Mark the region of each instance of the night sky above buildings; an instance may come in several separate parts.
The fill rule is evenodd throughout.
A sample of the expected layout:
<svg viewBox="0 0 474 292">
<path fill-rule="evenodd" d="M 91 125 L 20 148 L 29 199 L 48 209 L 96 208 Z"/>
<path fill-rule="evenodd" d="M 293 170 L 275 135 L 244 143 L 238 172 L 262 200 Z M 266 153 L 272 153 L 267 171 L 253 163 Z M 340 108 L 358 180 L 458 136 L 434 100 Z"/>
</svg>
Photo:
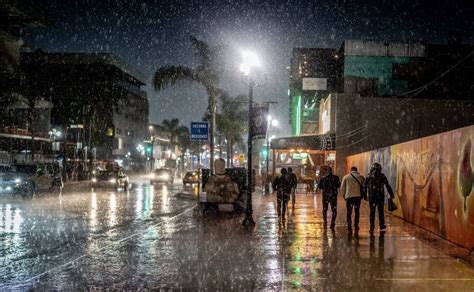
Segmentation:
<svg viewBox="0 0 474 292">
<path fill-rule="evenodd" d="M 151 1 L 35 0 L 30 3 L 53 23 L 53 27 L 34 29 L 27 40 L 32 46 L 46 51 L 87 52 L 109 52 L 115 54 L 140 71 L 151 81 L 154 72 L 159 66 L 184 64 L 190 66 L 195 65 L 189 36 L 193 35 L 211 44 L 224 44 L 234 51 L 233 58 L 238 58 L 238 52 L 243 49 L 253 49 L 259 56 L 267 77 L 265 85 L 255 90 L 256 100 L 278 101 L 277 105 L 272 105 L 271 111 L 280 121 L 279 135 L 289 134 L 288 113 L 288 76 L 286 68 L 290 63 L 292 47 L 330 47 L 339 48 L 345 39 L 370 39 L 386 41 L 423 41 L 433 43 L 445 43 L 450 32 L 462 33 L 465 43 L 473 43 L 474 19 L 474 4 L 470 1 L 416 1 L 411 0 L 393 1 L 389 0 L 369 1 L 227 1 L 223 0 L 205 1 Z M 149 83 L 146 88 L 150 102 L 150 121 L 156 123 L 166 118 L 178 117 L 187 126 L 191 120 L 200 120 L 207 107 L 207 95 L 198 85 L 182 84 L 157 93 Z M 246 93 L 246 87 L 236 67 L 226 69 L 221 86 L 232 95 Z M 238 64 L 237 60 L 228 64 Z"/>
</svg>

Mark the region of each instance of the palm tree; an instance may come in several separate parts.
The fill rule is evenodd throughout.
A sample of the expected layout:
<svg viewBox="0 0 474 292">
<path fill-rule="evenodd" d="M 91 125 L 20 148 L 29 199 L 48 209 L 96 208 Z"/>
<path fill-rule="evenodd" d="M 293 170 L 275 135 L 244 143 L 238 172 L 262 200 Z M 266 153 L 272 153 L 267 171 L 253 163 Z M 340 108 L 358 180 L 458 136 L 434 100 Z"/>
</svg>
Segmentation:
<svg viewBox="0 0 474 292">
<path fill-rule="evenodd" d="M 189 147 L 190 143 L 190 136 L 189 129 L 185 126 L 180 125 L 179 119 L 175 118 L 170 120 L 166 119 L 162 121 L 162 122 L 157 128 L 164 136 L 170 140 L 170 144 L 174 147 L 178 147 L 181 153 L 182 157 L 181 161 L 184 162 L 184 154 Z"/>
<path fill-rule="evenodd" d="M 217 124 L 220 135 L 224 136 L 227 141 L 227 165 L 234 166 L 231 158 L 234 151 L 234 145 L 243 141 L 242 136 L 247 130 L 247 124 L 248 110 L 245 105 L 248 103 L 248 98 L 242 94 L 235 97 L 231 97 L 225 93 L 220 96 L 222 103 L 222 108 L 217 120 L 219 124 Z"/>
<path fill-rule="evenodd" d="M 154 77 L 154 85 L 155 89 L 160 90 L 179 81 L 192 81 L 201 84 L 205 89 L 209 98 L 209 104 L 208 109 L 210 116 L 210 169 L 213 170 L 214 156 L 214 140 L 216 124 L 216 98 L 220 92 L 219 85 L 219 55 L 222 49 L 220 46 L 215 47 L 211 47 L 206 43 L 192 36 L 191 39 L 195 56 L 198 60 L 199 64 L 196 68 L 191 68 L 184 66 L 166 66 L 158 68 Z"/>
</svg>

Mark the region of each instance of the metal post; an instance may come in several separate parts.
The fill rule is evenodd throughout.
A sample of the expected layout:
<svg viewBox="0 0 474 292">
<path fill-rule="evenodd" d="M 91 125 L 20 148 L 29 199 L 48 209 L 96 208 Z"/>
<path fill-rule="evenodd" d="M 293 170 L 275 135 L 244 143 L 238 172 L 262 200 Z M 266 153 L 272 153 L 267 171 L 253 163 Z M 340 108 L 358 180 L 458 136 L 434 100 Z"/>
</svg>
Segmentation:
<svg viewBox="0 0 474 292">
<path fill-rule="evenodd" d="M 198 179 L 197 196 L 197 204 L 199 207 L 200 203 L 200 199 L 201 183 L 202 178 L 201 169 L 201 142 L 198 142 L 198 170 L 197 168 L 198 174 Z"/>
<path fill-rule="evenodd" d="M 247 157 L 248 163 L 247 170 L 248 168 L 247 189 L 246 216 L 242 223 L 245 226 L 251 226 L 256 225 L 252 217 L 253 213 L 252 208 L 252 148 L 253 140 L 252 142 L 254 128 L 253 130 L 253 125 L 252 118 L 253 106 L 253 89 L 254 83 L 251 78 L 249 81 L 249 101 L 248 136 L 248 153 Z"/>
<path fill-rule="evenodd" d="M 270 156 L 269 148 L 270 150 L 269 143 L 269 132 L 270 126 L 267 126 L 267 130 L 266 134 L 267 140 L 267 144 L 266 161 L 266 167 L 265 184 L 265 194 L 269 194 L 269 154 Z"/>
<path fill-rule="evenodd" d="M 210 112 L 211 116 L 210 131 L 209 135 L 210 141 L 210 163 L 209 161 L 210 174 L 212 174 L 214 170 L 214 148 L 215 150 L 214 140 L 216 129 L 216 106 L 215 95 L 215 91 L 213 90 L 211 94 L 210 103 Z"/>
</svg>

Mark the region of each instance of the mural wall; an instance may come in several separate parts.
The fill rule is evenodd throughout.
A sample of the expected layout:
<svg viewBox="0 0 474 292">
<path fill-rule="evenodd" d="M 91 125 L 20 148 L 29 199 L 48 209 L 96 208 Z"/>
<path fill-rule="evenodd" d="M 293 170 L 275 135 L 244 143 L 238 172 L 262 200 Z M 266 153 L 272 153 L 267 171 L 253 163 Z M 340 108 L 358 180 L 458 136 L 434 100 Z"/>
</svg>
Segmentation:
<svg viewBox="0 0 474 292">
<path fill-rule="evenodd" d="M 347 167 L 357 166 L 362 174 L 367 174 L 372 163 L 377 162 L 382 163 L 383 171 L 396 191 L 396 202 L 399 208 L 394 214 L 412 223 L 423 227 L 469 249 L 474 248 L 474 170 L 474 125 L 436 135 L 423 138 L 347 157 Z"/>
</svg>

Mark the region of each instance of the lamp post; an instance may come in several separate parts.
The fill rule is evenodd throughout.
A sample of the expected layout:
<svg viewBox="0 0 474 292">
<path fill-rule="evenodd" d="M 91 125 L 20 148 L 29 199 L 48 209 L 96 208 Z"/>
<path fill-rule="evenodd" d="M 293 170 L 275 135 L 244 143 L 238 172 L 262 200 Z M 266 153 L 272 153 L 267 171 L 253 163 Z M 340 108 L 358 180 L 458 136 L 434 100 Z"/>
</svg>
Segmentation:
<svg viewBox="0 0 474 292">
<path fill-rule="evenodd" d="M 153 133 L 154 129 L 154 126 L 153 125 L 149 125 L 150 136 L 151 146 L 150 168 L 150 172 L 151 174 L 154 170 L 154 137 Z"/>
<path fill-rule="evenodd" d="M 247 51 L 242 52 L 243 62 L 240 67 L 240 71 L 246 76 L 248 77 L 248 87 L 249 93 L 248 100 L 248 110 L 249 108 L 248 117 L 248 131 L 247 152 L 248 150 L 247 159 L 247 168 L 248 172 L 247 183 L 247 194 L 246 211 L 246 215 L 242 223 L 245 226 L 251 226 L 255 225 L 255 221 L 253 220 L 252 199 L 252 152 L 254 128 L 252 116 L 253 108 L 253 87 L 256 85 L 251 75 L 251 69 L 259 65 L 258 57 L 254 53 Z"/>
<path fill-rule="evenodd" d="M 269 115 L 268 114 L 267 121 L 268 121 L 267 126 L 267 133 L 266 131 L 267 143 L 266 162 L 266 175 L 265 180 L 266 178 L 265 185 L 265 194 L 269 194 L 269 180 L 268 182 L 269 174 L 269 164 L 270 146 L 270 142 L 271 138 L 269 134 L 271 127 L 275 127 L 278 126 L 278 121 Z"/>
<path fill-rule="evenodd" d="M 60 149 L 56 149 L 56 138 L 60 138 L 62 134 L 61 131 L 58 130 L 54 128 L 53 129 L 48 132 L 48 133 L 50 137 L 53 141 L 52 140 L 52 145 L 53 157 L 55 152 L 55 151 Z"/>
</svg>

